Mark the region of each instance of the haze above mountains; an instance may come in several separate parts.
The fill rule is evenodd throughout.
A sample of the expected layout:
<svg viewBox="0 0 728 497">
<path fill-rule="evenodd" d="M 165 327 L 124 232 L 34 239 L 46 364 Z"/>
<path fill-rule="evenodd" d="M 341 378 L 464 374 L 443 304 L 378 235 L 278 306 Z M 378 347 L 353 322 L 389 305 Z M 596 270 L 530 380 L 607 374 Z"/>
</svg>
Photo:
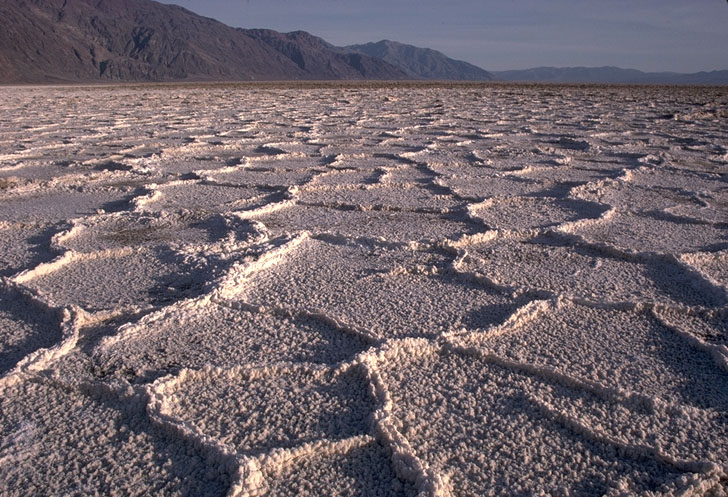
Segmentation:
<svg viewBox="0 0 728 497">
<path fill-rule="evenodd" d="M 466 62 L 452 59 L 437 51 L 385 40 L 375 43 L 337 47 L 318 37 L 302 31 L 283 33 L 271 30 L 233 28 L 180 7 L 147 0 L 4 0 L 0 5 L 0 16 L 4 21 L 4 29 L 0 33 L 0 84 L 98 82 L 292 80 L 409 80 L 526 81 L 682 84 L 728 84 L 728 71 L 690 74 L 664 73 L 648 73 L 611 67 L 593 68 L 543 68 L 492 73 Z"/>
</svg>

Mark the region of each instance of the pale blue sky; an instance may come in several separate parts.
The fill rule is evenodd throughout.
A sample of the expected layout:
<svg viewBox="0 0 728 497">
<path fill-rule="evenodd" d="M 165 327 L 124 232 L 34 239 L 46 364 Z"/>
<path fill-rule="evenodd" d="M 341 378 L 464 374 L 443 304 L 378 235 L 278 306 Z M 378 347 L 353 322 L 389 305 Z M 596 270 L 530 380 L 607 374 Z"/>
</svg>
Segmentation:
<svg viewBox="0 0 728 497">
<path fill-rule="evenodd" d="M 469 61 L 488 70 L 518 69 L 539 66 L 593 66 L 612 65 L 649 71 L 694 72 L 704 70 L 728 69 L 728 2 L 723 0 L 373 0 L 166 0 L 235 27 L 275 29 L 281 31 L 306 30 L 337 45 L 343 45 L 388 39 L 436 49 L 452 57 Z"/>
</svg>

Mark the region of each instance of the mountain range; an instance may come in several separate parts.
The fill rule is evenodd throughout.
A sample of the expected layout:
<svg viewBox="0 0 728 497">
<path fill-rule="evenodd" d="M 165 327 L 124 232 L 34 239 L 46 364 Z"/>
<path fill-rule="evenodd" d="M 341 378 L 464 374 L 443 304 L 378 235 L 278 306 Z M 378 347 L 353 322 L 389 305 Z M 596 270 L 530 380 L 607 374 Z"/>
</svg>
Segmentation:
<svg viewBox="0 0 728 497">
<path fill-rule="evenodd" d="M 644 72 L 633 69 L 626 69 L 610 66 L 602 67 L 568 67 L 564 68 L 550 67 L 542 67 L 520 70 L 493 72 L 494 76 L 500 81 L 535 82 L 570 83 L 601 83 L 624 84 L 678 84 L 689 85 L 693 84 L 702 85 L 728 85 L 728 70 L 686 74 L 670 72 Z"/>
<path fill-rule="evenodd" d="M 246 30 L 233 28 L 180 7 L 147 0 L 1 0 L 0 17 L 4 21 L 0 34 L 0 83 L 21 83 L 144 81 L 267 80 L 410 79 L 405 72 L 382 60 L 339 49 L 305 32 L 283 33 L 267 30 Z"/>
<path fill-rule="evenodd" d="M 383 40 L 376 43 L 346 46 L 345 49 L 364 54 L 387 62 L 401 69 L 412 79 L 455 80 L 478 81 L 489 81 L 495 79 L 493 74 L 467 62 L 452 59 L 437 51 L 430 49 L 417 47 L 387 40 Z"/>
<path fill-rule="evenodd" d="M 728 70 L 688 75 L 673 73 L 645 73 L 611 67 L 593 68 L 540 68 L 492 73 L 466 62 L 452 59 L 437 51 L 387 40 L 340 48 L 304 31 L 281 33 L 273 30 L 233 28 L 213 19 L 200 16 L 184 8 L 148 0 L 0 0 L 0 19 L 4 20 L 0 34 L 0 84 L 35 84 L 91 82 L 335 80 L 437 80 L 632 83 L 693 84 L 728 84 Z"/>
</svg>

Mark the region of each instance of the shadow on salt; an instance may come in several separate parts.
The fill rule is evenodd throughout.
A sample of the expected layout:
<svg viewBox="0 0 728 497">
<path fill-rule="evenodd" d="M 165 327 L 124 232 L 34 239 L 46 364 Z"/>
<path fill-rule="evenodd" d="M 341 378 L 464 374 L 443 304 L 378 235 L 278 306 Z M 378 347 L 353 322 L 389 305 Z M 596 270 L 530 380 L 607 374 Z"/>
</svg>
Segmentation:
<svg viewBox="0 0 728 497">
<path fill-rule="evenodd" d="M 374 402 L 369 392 L 369 385 L 362 371 L 357 367 L 335 370 L 324 367 L 297 364 L 259 368 L 240 367 L 229 369 L 205 368 L 196 371 L 184 370 L 178 378 L 164 380 L 157 388 L 168 400 L 164 413 L 188 424 L 201 433 L 210 436 L 244 455 L 258 455 L 276 448 L 289 448 L 320 440 L 340 440 L 368 433 L 370 417 L 374 409 Z"/>
<path fill-rule="evenodd" d="M 38 380 L 25 382 L 4 390 L 0 398 L 3 415 L 0 421 L 0 438 L 10 444 L 0 444 L 0 479 L 9 485 L 2 493 L 9 496 L 22 496 L 30 494 L 73 495 L 100 493 L 108 495 L 131 495 L 155 493 L 169 495 L 226 496 L 232 484 L 234 474 L 220 462 L 219 455 L 151 422 L 147 415 L 143 398 L 101 389 L 56 385 L 49 381 Z"/>
<path fill-rule="evenodd" d="M 10 276 L 24 270 L 30 269 L 42 263 L 48 262 L 59 254 L 51 246 L 52 237 L 67 227 L 64 223 L 53 223 L 33 222 L 29 223 L 19 222 L 0 226 L 0 276 Z"/>
<path fill-rule="evenodd" d="M 0 376 L 14 368 L 18 362 L 30 354 L 42 348 L 47 348 L 56 344 L 62 339 L 61 320 L 60 313 L 44 306 L 28 295 L 9 286 L 0 283 Z"/>
<path fill-rule="evenodd" d="M 454 353 L 421 347 L 414 347 L 382 361 L 381 372 L 391 398 L 393 423 L 412 446 L 414 455 L 439 474 L 445 475 L 453 495 L 529 495 L 542 492 L 551 495 L 603 495 L 617 491 L 635 493 L 668 490 L 683 472 L 659 460 L 639 454 L 625 454 L 618 446 L 580 433 L 544 411 L 535 399 L 541 390 L 564 387 L 551 384 L 549 380 L 530 376 L 490 362 L 470 353 Z"/>
<path fill-rule="evenodd" d="M 537 320 L 525 324 L 512 332 L 506 330 L 494 337 L 474 337 L 469 341 L 486 351 L 511 360 L 552 369 L 566 375 L 579 378 L 623 392 L 635 392 L 646 397 L 660 399 L 664 402 L 678 403 L 702 409 L 713 409 L 728 412 L 728 378 L 709 352 L 697 348 L 645 311 L 611 309 L 597 304 L 585 305 L 565 301 L 551 304 L 548 311 Z"/>
</svg>

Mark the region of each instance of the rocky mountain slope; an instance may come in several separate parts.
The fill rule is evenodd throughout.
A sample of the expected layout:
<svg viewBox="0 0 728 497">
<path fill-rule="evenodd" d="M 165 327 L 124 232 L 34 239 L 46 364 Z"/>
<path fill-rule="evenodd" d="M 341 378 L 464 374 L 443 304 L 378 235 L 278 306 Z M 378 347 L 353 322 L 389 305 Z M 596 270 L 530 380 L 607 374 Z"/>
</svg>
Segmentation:
<svg viewBox="0 0 728 497">
<path fill-rule="evenodd" d="M 183 8 L 147 0 L 3 0 L 0 4 L 0 17 L 3 21 L 3 28 L 0 32 L 0 83 L 40 83 L 94 81 L 252 80 L 391 79 L 409 79 L 405 72 L 383 61 L 359 54 L 345 53 L 306 33 L 281 34 L 272 31 L 234 29 L 215 20 L 199 16 Z"/>
<path fill-rule="evenodd" d="M 453 80 L 485 81 L 494 80 L 494 75 L 472 64 L 462 61 L 452 59 L 437 51 L 431 49 L 418 47 L 387 40 L 383 40 L 376 43 L 370 43 L 359 45 L 352 45 L 344 48 L 352 51 L 368 55 L 385 61 L 404 70 L 411 77 L 417 79 Z"/>
</svg>

